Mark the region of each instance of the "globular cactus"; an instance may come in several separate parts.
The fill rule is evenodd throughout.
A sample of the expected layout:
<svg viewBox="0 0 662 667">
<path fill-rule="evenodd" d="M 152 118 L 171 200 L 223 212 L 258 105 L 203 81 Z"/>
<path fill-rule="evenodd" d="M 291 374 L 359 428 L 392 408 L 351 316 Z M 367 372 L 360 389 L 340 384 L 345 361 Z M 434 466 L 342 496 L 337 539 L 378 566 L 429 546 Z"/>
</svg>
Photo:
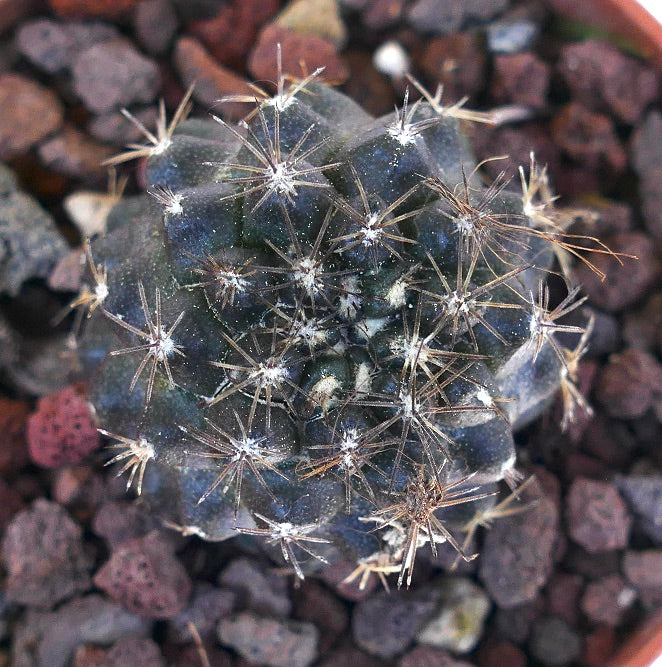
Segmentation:
<svg viewBox="0 0 662 667">
<path fill-rule="evenodd" d="M 88 284 L 73 304 L 90 309 L 80 346 L 83 362 L 94 371 L 90 395 L 102 433 L 114 439 L 114 462 L 154 513 L 186 533 L 218 541 L 240 534 L 260 535 L 299 575 L 340 559 L 357 562 L 356 574 L 399 572 L 399 584 L 410 581 L 418 546 L 449 541 L 465 559 L 471 558 L 454 536 L 476 513 L 494 507 L 497 482 L 516 480 L 513 432 L 540 413 L 563 383 L 568 418 L 581 398 L 571 382 L 586 340 L 571 353 L 554 338 L 558 331 L 582 332 L 557 320 L 580 304 L 574 288 L 560 305 L 550 311 L 545 280 L 557 254 L 574 247 L 564 240 L 545 173 L 533 160 L 517 192 L 502 177 L 484 188 L 461 128 L 464 122 L 486 119 L 457 105 L 446 106 L 415 83 L 422 98 L 383 118 L 373 119 L 343 94 L 324 84 L 317 73 L 288 85 L 280 75 L 275 95 L 256 93 L 254 112 L 236 126 L 217 118 L 186 120 L 188 96 L 168 126 L 163 112 L 156 133 L 113 161 L 144 157 L 149 196 L 126 197 L 109 213 L 107 233 L 87 244 Z"/>
</svg>

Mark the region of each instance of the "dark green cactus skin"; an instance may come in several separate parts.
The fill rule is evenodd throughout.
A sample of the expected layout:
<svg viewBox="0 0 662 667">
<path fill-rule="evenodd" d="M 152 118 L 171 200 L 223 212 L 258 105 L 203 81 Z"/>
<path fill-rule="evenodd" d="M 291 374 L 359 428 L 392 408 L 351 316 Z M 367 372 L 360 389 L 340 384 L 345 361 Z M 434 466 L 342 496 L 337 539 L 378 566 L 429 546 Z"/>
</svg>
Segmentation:
<svg viewBox="0 0 662 667">
<path fill-rule="evenodd" d="M 513 431 L 540 413 L 557 389 L 565 365 L 553 332 L 559 329 L 537 301 L 538 286 L 553 262 L 553 244 L 526 213 L 522 194 L 465 181 L 475 166 L 457 118 L 426 101 L 375 121 L 335 89 L 313 79 L 298 91 L 264 100 L 250 120 L 236 128 L 214 120 L 186 120 L 150 154 L 145 167 L 151 195 L 123 200 L 111 213 L 106 234 L 91 243 L 92 287 L 105 286 L 79 344 L 84 360 L 94 372 L 90 397 L 101 428 L 116 439 L 116 461 L 154 512 L 183 531 L 218 541 L 242 532 L 257 535 L 289 561 L 299 575 L 339 559 L 367 562 L 381 555 L 403 573 L 411 569 L 417 544 L 449 538 L 437 525 L 453 532 L 481 507 L 495 503 L 490 494 L 504 477 L 512 481 L 515 458 Z M 411 504 L 417 490 L 430 501 L 436 523 Z"/>
</svg>

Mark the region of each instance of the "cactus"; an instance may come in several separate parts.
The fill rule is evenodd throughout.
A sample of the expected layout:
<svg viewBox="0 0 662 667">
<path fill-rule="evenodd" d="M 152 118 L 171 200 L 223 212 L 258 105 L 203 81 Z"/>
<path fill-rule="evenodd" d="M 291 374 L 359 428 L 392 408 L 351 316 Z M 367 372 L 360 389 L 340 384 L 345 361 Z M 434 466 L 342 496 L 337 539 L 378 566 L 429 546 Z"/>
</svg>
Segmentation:
<svg viewBox="0 0 662 667">
<path fill-rule="evenodd" d="M 583 330 L 557 321 L 580 304 L 575 288 L 551 311 L 545 279 L 557 255 L 576 248 L 563 235 L 545 172 L 533 160 L 518 192 L 502 177 L 483 187 L 461 126 L 487 117 L 441 101 L 414 82 L 423 97 L 386 117 L 374 119 L 315 74 L 287 85 L 281 73 L 275 96 L 256 91 L 254 112 L 236 126 L 219 118 L 187 119 L 190 91 L 168 126 L 163 109 L 154 135 L 143 128 L 149 144 L 132 146 L 112 163 L 143 156 L 149 196 L 125 197 L 108 216 L 107 233 L 86 245 L 88 282 L 72 305 L 89 310 L 80 344 L 81 358 L 92 374 L 91 398 L 102 433 L 114 440 L 111 460 L 154 513 L 183 532 L 218 541 L 241 533 L 256 536 L 300 577 L 328 563 L 346 559 L 357 564 L 351 578 L 399 572 L 399 585 L 410 584 L 417 548 L 447 541 L 467 560 L 473 558 L 458 534 L 494 505 L 498 482 L 516 483 L 514 431 L 541 413 L 562 384 L 568 420 L 577 406 L 587 407 L 573 383 L 577 359 L 585 350 L 585 336 L 574 351 L 566 350 L 554 336 Z"/>
</svg>

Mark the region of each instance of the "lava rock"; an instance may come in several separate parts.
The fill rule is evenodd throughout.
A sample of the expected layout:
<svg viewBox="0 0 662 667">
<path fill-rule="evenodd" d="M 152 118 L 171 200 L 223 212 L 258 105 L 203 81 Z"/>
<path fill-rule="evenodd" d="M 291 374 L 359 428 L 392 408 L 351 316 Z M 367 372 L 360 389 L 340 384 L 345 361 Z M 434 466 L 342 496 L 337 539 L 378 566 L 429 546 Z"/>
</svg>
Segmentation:
<svg viewBox="0 0 662 667">
<path fill-rule="evenodd" d="M 212 634 L 219 620 L 229 615 L 235 606 L 236 594 L 229 590 L 218 588 L 207 582 L 199 582 L 194 589 L 189 605 L 174 618 L 168 621 L 168 636 L 171 641 L 184 644 L 195 641 L 190 629 L 191 623 L 202 638 Z"/>
<path fill-rule="evenodd" d="M 635 515 L 636 522 L 649 537 L 658 544 L 662 544 L 662 475 L 629 475 L 616 478 L 616 483 L 620 493 L 625 499 L 630 509 Z"/>
<path fill-rule="evenodd" d="M 383 660 L 391 660 L 404 652 L 435 611 L 437 601 L 433 595 L 399 591 L 393 592 L 382 591 L 356 605 L 352 619 L 352 631 L 355 642 L 367 652 Z"/>
<path fill-rule="evenodd" d="M 218 625 L 217 632 L 220 642 L 235 649 L 246 661 L 272 667 L 309 667 L 317 658 L 318 629 L 312 624 L 293 621 L 284 621 L 263 617 L 247 612 L 222 619 Z"/>
<path fill-rule="evenodd" d="M 148 103 L 154 100 L 159 89 L 161 81 L 157 64 L 152 60 L 140 54 L 128 40 L 116 39 L 96 44 L 84 50 L 77 55 L 72 69 L 74 89 L 83 101 L 87 108 L 96 113 L 104 113 L 121 107 L 139 103 Z"/>
<path fill-rule="evenodd" d="M 409 23 L 421 32 L 443 34 L 457 33 L 462 27 L 470 21 L 474 23 L 487 21 L 507 8 L 510 0 L 470 0 L 460 3 L 450 0 L 416 0 L 407 12 L 407 16 Z"/>
<path fill-rule="evenodd" d="M 175 557 L 168 543 L 155 531 L 146 536 L 126 541 L 113 550 L 110 559 L 97 573 L 94 578 L 95 585 L 102 589 L 114 600 L 133 612 L 146 617 L 158 619 L 166 619 L 175 617 L 184 609 L 188 602 L 191 590 L 191 582 L 185 569 Z"/>
<path fill-rule="evenodd" d="M 218 584 L 235 592 L 238 597 L 238 603 L 243 607 L 264 615 L 288 617 L 292 604 L 287 592 L 287 583 L 285 579 L 267 571 L 256 562 L 246 558 L 240 558 L 232 561 L 219 576 Z"/>
<path fill-rule="evenodd" d="M 59 467 L 65 464 L 76 464 L 83 460 L 100 446 L 100 437 L 88 403 L 80 385 L 73 385 L 38 400 L 37 411 L 30 416 L 27 426 L 27 440 L 31 459 L 39 465 L 49 468 Z"/>
<path fill-rule="evenodd" d="M 88 589 L 91 583 L 89 573 L 92 564 L 89 556 L 83 549 L 82 530 L 59 505 L 43 499 L 39 499 L 15 516 L 6 530 L 2 544 L 2 559 L 7 569 L 6 595 L 9 600 L 40 609 L 48 609 L 74 595 Z"/>
<path fill-rule="evenodd" d="M 217 63 L 197 40 L 189 37 L 181 37 L 176 43 L 173 62 L 184 84 L 188 86 L 195 84 L 193 91 L 193 98 L 208 108 L 215 107 L 223 96 L 241 94 L 254 95 L 247 82 L 231 70 Z M 246 114 L 248 107 L 245 103 L 223 103 L 219 108 L 219 112 L 225 117 L 234 118 L 241 117 Z"/>
<path fill-rule="evenodd" d="M 632 348 L 611 357 L 608 364 L 602 369 L 597 379 L 595 394 L 598 401 L 609 416 L 622 419 L 635 419 L 643 416 L 650 408 L 655 406 L 662 395 L 662 367 L 652 355 L 644 351 Z"/>
<path fill-rule="evenodd" d="M 592 110 L 603 111 L 607 110 L 624 122 L 635 125 L 647 108 L 659 95 L 659 82 L 654 70 L 632 57 L 624 54 L 607 41 L 589 39 L 581 42 L 568 44 L 562 48 L 558 65 L 558 69 L 569 87 L 573 98 Z"/>
<path fill-rule="evenodd" d="M 535 622 L 533 628 L 529 646 L 534 657 L 546 666 L 553 667 L 566 665 L 578 658 L 581 653 L 582 647 L 581 640 L 577 632 L 561 619 L 553 617 L 544 617 Z"/>
<path fill-rule="evenodd" d="M 119 33 L 113 26 L 99 22 L 82 22 L 78 21 L 62 22 L 47 18 L 38 18 L 26 22 L 17 30 L 16 43 L 18 51 L 40 69 L 50 74 L 60 73 L 70 68 L 79 52 L 94 45 L 119 37 Z"/>
<path fill-rule="evenodd" d="M 626 583 L 618 573 L 589 583 L 581 600 L 581 609 L 591 622 L 597 625 L 618 626 L 621 622 L 624 614 L 634 602 L 637 596 L 636 592 L 630 587 Z"/>
<path fill-rule="evenodd" d="M 577 477 L 571 485 L 566 499 L 567 515 L 570 536 L 589 553 L 597 553 L 626 547 L 632 520 L 627 511 L 625 504 L 614 486 L 606 482 Z"/>
<path fill-rule="evenodd" d="M 623 571 L 627 579 L 637 590 L 642 601 L 649 605 L 659 605 L 662 601 L 662 549 L 650 549 L 642 551 L 627 551 L 624 556 L 622 566 Z"/>
<path fill-rule="evenodd" d="M 158 56 L 166 53 L 172 42 L 178 27 L 178 18 L 173 6 L 169 0 L 144 0 L 136 6 L 133 16 L 133 26 L 136 37 L 143 48 L 152 55 Z"/>
<path fill-rule="evenodd" d="M 150 622 L 130 613 L 99 595 L 95 594 L 73 600 L 59 607 L 54 613 L 41 613 L 30 610 L 18 627 L 14 637 L 12 649 L 13 665 L 42 665 L 50 667 L 64 667 L 71 665 L 75 648 L 86 643 L 109 644 L 127 637 L 142 637 L 150 632 Z"/>
<path fill-rule="evenodd" d="M 551 574 L 553 566 L 554 551 L 557 543 L 559 530 L 559 511 L 556 503 L 547 494 L 539 483 L 534 483 L 525 497 L 525 501 L 535 501 L 528 509 L 512 516 L 499 519 L 486 535 L 479 563 L 479 575 L 492 598 L 501 608 L 510 608 L 534 599 Z"/>
<path fill-rule="evenodd" d="M 605 279 L 583 263 L 576 268 L 575 277 L 594 306 L 612 312 L 618 312 L 633 304 L 644 296 L 660 274 L 660 263 L 655 254 L 654 248 L 649 237 L 643 232 L 634 232 L 615 234 L 604 239 L 605 244 L 613 253 L 624 253 L 622 260 L 624 266 L 619 265 L 615 258 L 606 253 L 589 258 L 598 271 L 606 275 Z"/>
<path fill-rule="evenodd" d="M 6 160 L 26 151 L 45 138 L 59 129 L 63 121 L 63 107 L 57 96 L 49 89 L 21 75 L 10 73 L 0 74 L 0 126 L 0 160 Z"/>
</svg>

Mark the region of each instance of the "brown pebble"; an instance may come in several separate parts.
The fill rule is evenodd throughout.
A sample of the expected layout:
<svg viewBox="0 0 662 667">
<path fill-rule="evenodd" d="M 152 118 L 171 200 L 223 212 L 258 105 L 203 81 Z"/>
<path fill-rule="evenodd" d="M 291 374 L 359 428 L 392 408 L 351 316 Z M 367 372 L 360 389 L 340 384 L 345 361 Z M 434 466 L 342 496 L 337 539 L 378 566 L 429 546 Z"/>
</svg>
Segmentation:
<svg viewBox="0 0 662 667">
<path fill-rule="evenodd" d="M 589 39 L 578 43 L 568 44 L 561 49 L 558 69 L 570 88 L 572 97 L 590 109 L 598 111 L 609 111 L 626 123 L 633 124 L 637 123 L 647 106 L 655 100 L 659 93 L 659 83 L 655 71 L 640 61 L 619 51 L 614 45 L 606 41 Z"/>
<path fill-rule="evenodd" d="M 152 639 L 146 638 L 142 639 L 138 638 L 123 638 L 116 642 L 105 655 L 98 667 L 126 667 L 129 665 L 140 665 L 140 667 L 165 667 L 165 660 L 158 645 Z"/>
<path fill-rule="evenodd" d="M 185 569 L 172 553 L 172 548 L 158 532 L 155 531 L 146 536 L 133 539 L 124 542 L 114 549 L 109 560 L 96 574 L 94 578 L 95 585 L 105 591 L 109 597 L 133 613 L 150 618 L 159 619 L 173 618 L 183 610 L 188 602 L 191 590 L 191 582 Z"/>
<path fill-rule="evenodd" d="M 611 357 L 608 364 L 602 369 L 596 381 L 595 396 L 597 401 L 604 409 L 608 416 L 621 419 L 635 419 L 643 416 L 662 395 L 662 367 L 653 355 L 635 348 L 631 348 Z"/>
<path fill-rule="evenodd" d="M 153 102 L 161 84 L 159 69 L 155 61 L 142 55 L 131 42 L 123 38 L 118 38 L 96 44 L 78 53 L 72 66 L 73 84 L 76 92 L 87 108 L 95 113 L 104 113 L 134 104 Z"/>
<path fill-rule="evenodd" d="M 56 95 L 48 89 L 23 76 L 11 73 L 0 74 L 0 141 L 0 160 L 8 160 L 20 153 L 25 152 L 34 145 L 59 129 L 63 121 L 63 107 Z"/>
<path fill-rule="evenodd" d="M 601 274 L 605 275 L 604 279 L 587 265 L 581 264 L 576 267 L 575 277 L 592 304 L 609 312 L 617 312 L 636 302 L 645 295 L 660 273 L 660 264 L 655 255 L 654 248 L 649 236 L 641 232 L 626 232 L 601 239 L 612 253 L 621 253 L 620 264 L 617 258 L 609 254 L 589 254 L 588 258 Z"/>
<path fill-rule="evenodd" d="M 650 605 L 659 605 L 662 601 L 662 549 L 650 549 L 642 551 L 627 551 L 623 559 L 622 569 L 627 579 L 638 591 L 642 601 Z"/>
<path fill-rule="evenodd" d="M 28 463 L 28 454 L 25 439 L 25 430 L 30 409 L 27 401 L 15 400 L 0 396 L 0 475 L 9 475 L 13 476 Z"/>
<path fill-rule="evenodd" d="M 576 625 L 579 618 L 578 604 L 584 585 L 582 576 L 556 571 L 546 586 L 547 612 L 551 615 L 557 616 L 561 618 L 571 625 Z"/>
<path fill-rule="evenodd" d="M 613 121 L 605 115 L 591 111 L 578 102 L 570 102 L 561 109 L 552 120 L 550 129 L 553 139 L 571 158 L 592 168 L 607 166 L 617 173 L 625 169 L 627 162 L 627 153 L 617 137 Z"/>
<path fill-rule="evenodd" d="M 611 483 L 583 478 L 576 478 L 571 485 L 566 500 L 567 521 L 571 538 L 590 553 L 597 553 L 626 547 L 632 520 L 623 501 L 615 487 Z"/>
<path fill-rule="evenodd" d="M 523 651 L 518 647 L 510 642 L 502 641 L 488 641 L 481 646 L 478 652 L 478 658 L 477 663 L 478 667 L 526 667 L 527 663 L 527 658 Z M 431 663 L 430 667 L 434 667 Z"/>
<path fill-rule="evenodd" d="M 82 385 L 71 385 L 59 391 L 39 399 L 36 410 L 28 419 L 26 435 L 30 456 L 33 462 L 43 467 L 54 468 L 62 465 L 79 463 L 100 446 L 100 437 Z"/>
<path fill-rule="evenodd" d="M 314 624 L 261 617 L 251 613 L 242 613 L 221 619 L 216 632 L 221 643 L 234 649 L 245 659 L 252 664 L 266 665 L 268 667 L 309 667 L 317 658 L 318 631 Z"/>
<path fill-rule="evenodd" d="M 591 582 L 587 587 L 581 600 L 581 609 L 591 622 L 596 625 L 619 626 L 625 612 L 629 609 L 636 599 L 636 593 L 623 579 L 619 574 L 613 574 L 604 578 Z"/>
<path fill-rule="evenodd" d="M 90 557 L 84 550 L 81 527 L 73 520 L 63 508 L 55 503 L 40 498 L 27 508 L 15 515 L 5 533 L 2 545 L 2 559 L 7 570 L 5 594 L 8 600 L 40 609 L 49 609 L 60 602 L 88 589 L 90 585 L 89 569 L 91 565 Z"/>
<path fill-rule="evenodd" d="M 188 31 L 200 40 L 219 63 L 240 71 L 244 70 L 246 63 L 246 56 L 255 42 L 259 30 L 278 10 L 281 3 L 277 0 L 235 0 L 220 7 L 212 18 L 196 20 L 188 25 Z"/>
<path fill-rule="evenodd" d="M 240 103 L 227 103 L 219 104 L 220 99 L 226 95 L 254 95 L 254 91 L 248 87 L 248 82 L 229 69 L 217 63 L 197 40 L 189 37 L 181 37 L 176 44 L 174 52 L 174 64 L 181 77 L 184 84 L 189 86 L 195 83 L 193 94 L 194 99 L 207 108 L 226 118 L 240 118 L 246 115 L 250 110 L 252 105 Z"/>
<path fill-rule="evenodd" d="M 492 95 L 495 101 L 500 104 L 519 104 L 536 108 L 544 108 L 547 102 L 546 98 L 550 75 L 550 66 L 531 53 L 517 53 L 519 54 L 497 55 L 494 59 L 494 73 L 492 81 Z"/>
<path fill-rule="evenodd" d="M 115 152 L 113 148 L 99 143 L 73 126 L 66 124 L 60 133 L 40 145 L 38 151 L 40 159 L 45 166 L 65 175 L 92 182 L 102 182 L 107 179 L 107 172 L 102 162 L 112 156 Z"/>
<path fill-rule="evenodd" d="M 424 73 L 428 79 L 443 84 L 444 88 L 444 100 L 446 104 L 456 101 L 465 96 L 475 96 L 482 90 L 485 80 L 486 57 L 480 40 L 476 34 L 468 33 L 457 33 L 433 39 L 428 42 L 420 58 L 416 58 L 416 64 Z"/>
<path fill-rule="evenodd" d="M 159 56 L 166 53 L 177 30 L 178 22 L 176 13 L 170 0 L 142 0 L 136 7 L 133 16 L 133 27 L 137 40 L 148 53 Z"/>
<path fill-rule="evenodd" d="M 604 667 L 615 652 L 616 638 L 613 629 L 607 626 L 602 626 L 584 636 L 584 646 L 581 659 L 581 663 L 587 667 Z"/>
<path fill-rule="evenodd" d="M 510 608 L 534 599 L 551 574 L 553 566 L 554 552 L 558 540 L 559 524 L 559 512 L 557 504 L 543 488 L 541 482 L 535 481 L 527 491 L 523 503 L 531 503 L 526 511 L 498 520 L 486 535 L 479 561 L 479 575 L 489 593 L 499 607 Z"/>
<path fill-rule="evenodd" d="M 325 654 L 345 632 L 349 623 L 348 613 L 344 604 L 326 588 L 312 580 L 306 579 L 303 583 L 294 593 L 294 613 L 296 618 L 313 623 L 320 629 L 319 649 L 321 654 Z"/>
<path fill-rule="evenodd" d="M 248 69 L 253 77 L 258 80 L 276 81 L 278 73 L 276 56 L 277 44 L 281 44 L 283 72 L 300 77 L 311 73 L 319 67 L 324 67 L 323 79 L 335 83 L 341 83 L 349 76 L 349 71 L 334 45 L 329 41 L 316 36 L 298 34 L 269 23 L 258 35 L 257 41 L 248 58 Z"/>
</svg>

